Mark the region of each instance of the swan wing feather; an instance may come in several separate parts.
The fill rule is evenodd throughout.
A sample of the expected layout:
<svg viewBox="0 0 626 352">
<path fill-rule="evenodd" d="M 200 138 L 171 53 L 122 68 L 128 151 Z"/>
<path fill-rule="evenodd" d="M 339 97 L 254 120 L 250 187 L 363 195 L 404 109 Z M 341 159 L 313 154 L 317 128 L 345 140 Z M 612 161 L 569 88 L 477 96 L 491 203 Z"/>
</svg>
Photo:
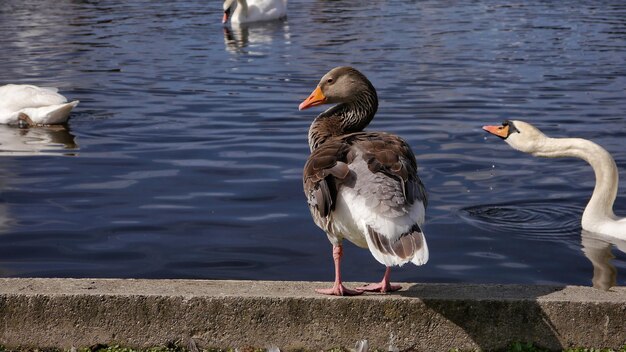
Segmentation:
<svg viewBox="0 0 626 352">
<path fill-rule="evenodd" d="M 4 110 L 11 111 L 18 111 L 27 108 L 36 108 L 66 103 L 67 99 L 62 95 L 57 93 L 58 89 L 49 87 L 40 87 L 32 85 L 23 85 L 9 84 L 4 86 L 0 87 L 0 104 Z"/>
</svg>

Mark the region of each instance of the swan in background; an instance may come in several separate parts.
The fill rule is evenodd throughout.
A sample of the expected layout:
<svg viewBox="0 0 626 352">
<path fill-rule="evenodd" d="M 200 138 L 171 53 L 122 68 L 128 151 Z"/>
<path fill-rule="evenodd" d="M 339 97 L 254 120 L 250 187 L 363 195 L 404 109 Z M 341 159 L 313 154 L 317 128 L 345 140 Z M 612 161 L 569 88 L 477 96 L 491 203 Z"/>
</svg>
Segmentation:
<svg viewBox="0 0 626 352">
<path fill-rule="evenodd" d="M 503 122 L 501 126 L 483 126 L 484 130 L 501 138 L 514 149 L 540 157 L 554 158 L 559 157 L 571 157 L 583 159 L 592 166 L 595 174 L 596 182 L 592 196 L 584 211 L 581 223 L 584 230 L 626 240 L 626 218 L 618 218 L 613 211 L 613 205 L 617 195 L 618 185 L 618 170 L 614 160 L 606 150 L 592 141 L 579 138 L 552 138 L 548 137 L 535 127 L 528 123 L 521 121 L 511 120 Z"/>
<path fill-rule="evenodd" d="M 226 23 L 230 19 L 232 23 L 247 23 L 263 21 L 275 20 L 286 16 L 287 0 L 225 0 L 223 4 L 223 9 L 224 13 L 222 23 Z"/>
<path fill-rule="evenodd" d="M 422 227 L 424 222 L 427 197 L 425 189 L 418 175 L 416 159 L 409 145 L 401 138 L 390 133 L 362 131 L 374 117 L 378 106 L 377 93 L 370 81 L 360 72 L 350 67 L 336 67 L 323 76 L 316 88 L 307 99 L 299 105 L 300 110 L 324 104 L 337 104 L 318 115 L 310 126 L 308 139 L 311 153 L 304 167 L 303 184 L 310 211 L 316 225 L 325 231 L 333 247 L 333 256 L 335 267 L 335 280 L 332 288 L 315 290 L 319 293 L 333 295 L 356 295 L 366 291 L 387 292 L 399 290 L 400 286 L 390 284 L 390 267 L 411 262 L 416 265 L 423 265 L 428 261 L 429 253 Z M 377 261 L 387 267 L 382 281 L 352 290 L 344 287 L 341 280 L 340 263 L 343 254 L 342 242 L 345 238 L 361 248 L 367 248 Z"/>
<path fill-rule="evenodd" d="M 5 124 L 13 124 L 24 123 L 28 125 L 50 125 L 67 123 L 71 110 L 80 102 L 76 100 L 68 103 L 66 98 L 58 93 L 58 88 L 40 87 L 32 85 L 24 85 L 8 84 L 0 87 L 0 123 Z"/>
</svg>

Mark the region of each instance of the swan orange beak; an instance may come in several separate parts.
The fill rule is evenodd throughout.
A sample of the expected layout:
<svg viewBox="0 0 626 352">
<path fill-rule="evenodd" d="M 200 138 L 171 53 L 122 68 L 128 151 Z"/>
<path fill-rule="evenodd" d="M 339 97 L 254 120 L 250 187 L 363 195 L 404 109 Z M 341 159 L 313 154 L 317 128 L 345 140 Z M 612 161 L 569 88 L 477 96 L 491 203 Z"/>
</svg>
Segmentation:
<svg viewBox="0 0 626 352">
<path fill-rule="evenodd" d="M 507 138 L 509 134 L 509 127 L 508 125 L 500 126 L 492 126 L 488 125 L 482 127 L 483 129 L 484 130 L 499 137 L 503 139 Z"/>
<path fill-rule="evenodd" d="M 223 24 L 227 22 L 229 18 L 230 9 L 226 11 L 224 11 L 222 22 Z"/>
<path fill-rule="evenodd" d="M 311 107 L 323 104 L 326 102 L 326 98 L 322 92 L 320 87 L 318 85 L 316 88 L 307 99 L 302 102 L 299 106 L 299 110 L 303 110 Z"/>
</svg>

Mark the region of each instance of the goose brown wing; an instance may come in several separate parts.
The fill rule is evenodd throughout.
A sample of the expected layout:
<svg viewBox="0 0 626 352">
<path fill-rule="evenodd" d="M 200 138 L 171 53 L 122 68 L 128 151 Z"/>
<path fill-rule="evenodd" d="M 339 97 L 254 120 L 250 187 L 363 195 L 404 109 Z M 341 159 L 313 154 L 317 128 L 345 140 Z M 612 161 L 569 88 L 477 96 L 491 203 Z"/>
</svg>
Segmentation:
<svg viewBox="0 0 626 352">
<path fill-rule="evenodd" d="M 303 181 L 304 189 L 308 202 L 310 208 L 317 211 L 321 217 L 326 217 L 334 208 L 336 201 L 338 190 L 341 184 L 348 176 L 350 172 L 347 164 L 349 163 L 348 156 L 351 146 L 342 139 L 333 139 L 326 142 L 311 153 L 305 165 L 303 175 Z"/>
<path fill-rule="evenodd" d="M 404 197 L 409 204 L 413 204 L 415 200 L 421 200 L 426 207 L 427 199 L 425 189 L 417 174 L 417 166 L 414 154 L 408 144 L 398 137 L 392 134 L 376 132 L 358 132 L 329 140 L 313 151 L 304 167 L 303 179 L 304 189 L 311 210 L 316 210 L 321 217 L 325 217 L 334 209 L 339 188 L 342 183 L 348 182 L 350 171 L 348 167 L 359 150 L 372 173 L 380 172 L 396 179 L 401 183 Z"/>
<path fill-rule="evenodd" d="M 417 200 L 422 201 L 425 208 L 427 205 L 427 196 L 424 185 L 419 178 L 417 172 L 417 165 L 415 157 L 410 147 L 404 140 L 397 136 L 391 134 L 380 132 L 363 132 L 345 136 L 344 139 L 349 145 L 358 145 L 358 147 L 363 153 L 363 157 L 366 161 L 369 169 L 372 173 L 376 173 L 381 172 L 398 180 L 401 184 L 404 197 L 409 204 L 413 204 Z"/>
</svg>

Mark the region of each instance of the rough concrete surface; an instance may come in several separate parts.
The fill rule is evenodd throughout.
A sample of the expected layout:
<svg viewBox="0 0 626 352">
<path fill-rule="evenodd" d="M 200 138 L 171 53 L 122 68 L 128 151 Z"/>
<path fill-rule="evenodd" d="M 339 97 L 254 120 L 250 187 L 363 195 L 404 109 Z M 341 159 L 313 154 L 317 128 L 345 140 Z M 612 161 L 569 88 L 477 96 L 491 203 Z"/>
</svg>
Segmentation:
<svg viewBox="0 0 626 352">
<path fill-rule="evenodd" d="M 588 287 L 560 286 L 425 284 L 403 284 L 403 290 L 388 295 L 368 294 L 357 297 L 328 297 L 315 294 L 312 289 L 329 283 L 295 282 L 177 280 L 91 279 L 6 279 L 0 279 L 0 344 L 10 347 L 53 347 L 64 348 L 89 346 L 99 343 L 141 347 L 164 345 L 170 342 L 185 342 L 192 338 L 199 347 L 277 346 L 284 350 L 300 348 L 314 350 L 353 346 L 357 340 L 368 339 L 371 348 L 387 349 L 390 344 L 402 350 L 447 351 L 452 348 L 490 350 L 502 348 L 515 341 L 533 342 L 537 345 L 554 349 L 578 346 L 586 346 L 619 348 L 626 343 L 626 287 L 616 287 L 607 292 Z"/>
</svg>

